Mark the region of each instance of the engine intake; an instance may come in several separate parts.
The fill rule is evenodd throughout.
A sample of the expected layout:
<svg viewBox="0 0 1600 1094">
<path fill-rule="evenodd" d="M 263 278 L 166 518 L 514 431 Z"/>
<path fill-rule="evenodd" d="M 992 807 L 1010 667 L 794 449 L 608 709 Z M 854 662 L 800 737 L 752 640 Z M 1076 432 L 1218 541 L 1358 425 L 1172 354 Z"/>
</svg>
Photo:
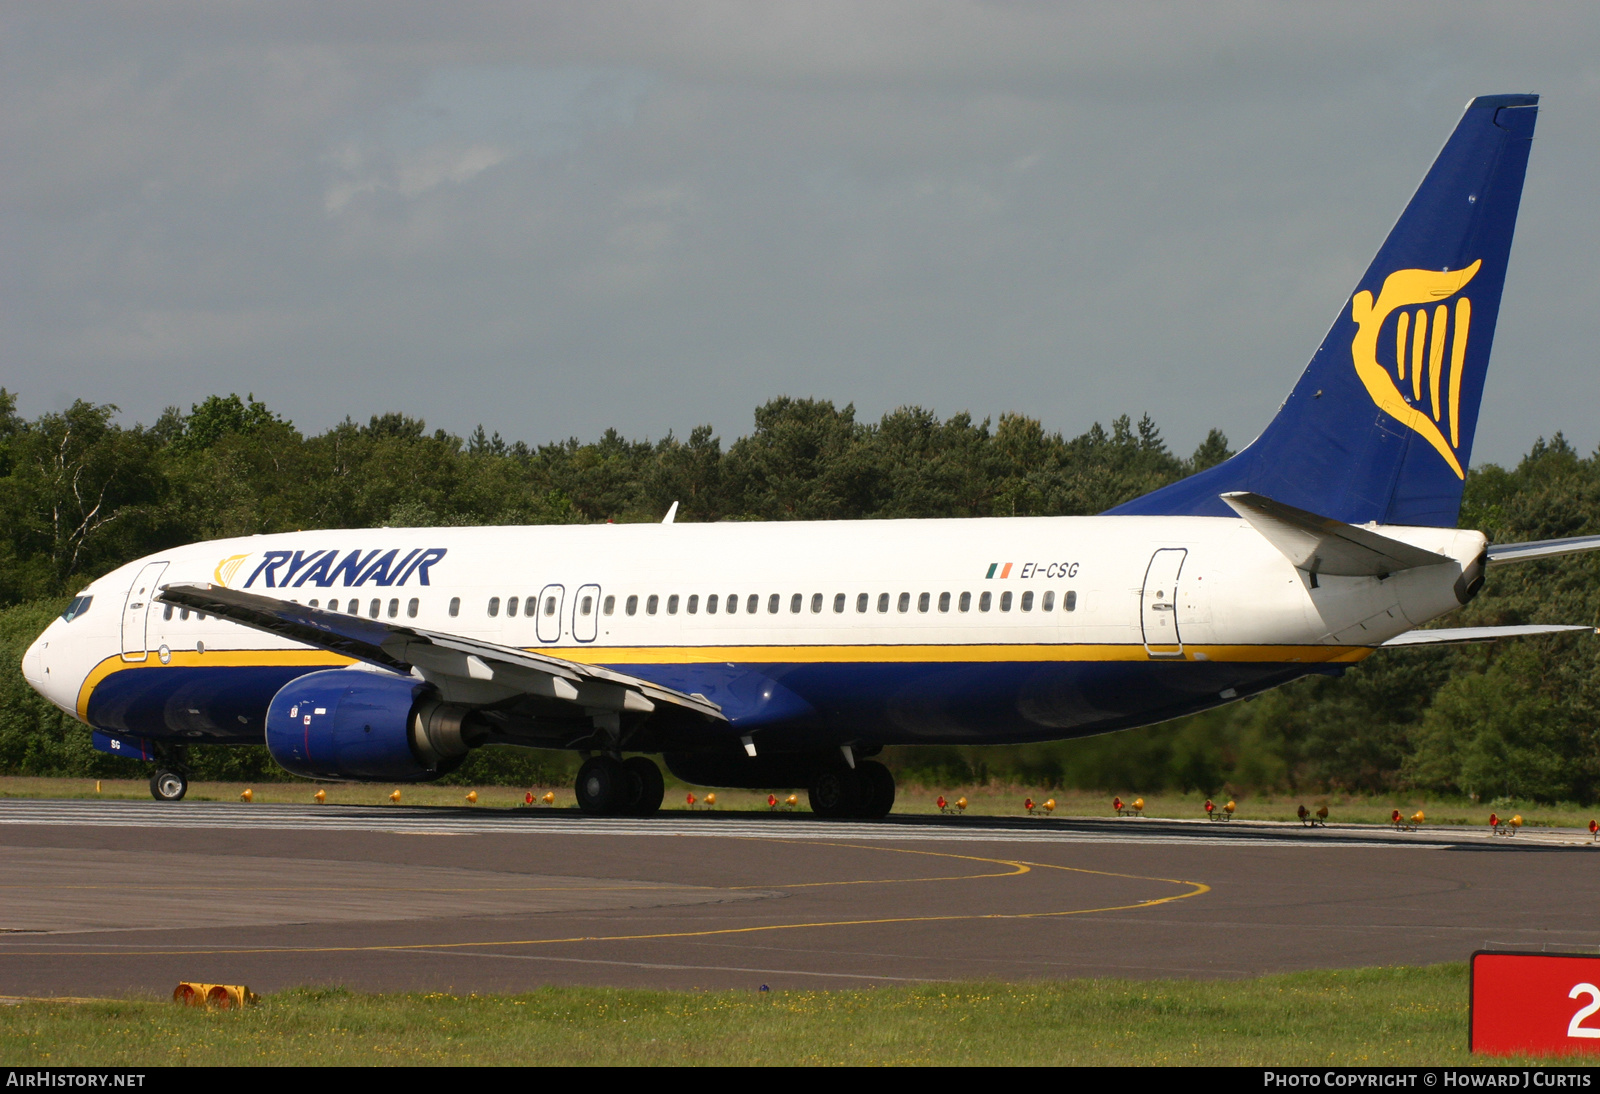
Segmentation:
<svg viewBox="0 0 1600 1094">
<path fill-rule="evenodd" d="M 468 708 L 442 702 L 426 685 L 407 677 L 350 669 L 332 669 L 308 674 L 286 684 L 271 700 L 266 719 L 266 744 L 275 762 L 294 774 L 317 779 L 415 782 L 435 779 L 458 767 L 468 752 L 487 736 Z"/>
</svg>

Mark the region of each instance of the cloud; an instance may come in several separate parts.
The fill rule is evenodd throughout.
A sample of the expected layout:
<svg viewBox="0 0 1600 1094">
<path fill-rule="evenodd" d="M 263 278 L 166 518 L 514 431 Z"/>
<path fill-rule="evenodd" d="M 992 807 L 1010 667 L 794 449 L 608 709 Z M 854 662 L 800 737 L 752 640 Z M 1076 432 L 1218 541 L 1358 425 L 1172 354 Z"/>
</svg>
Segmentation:
<svg viewBox="0 0 1600 1094">
<path fill-rule="evenodd" d="M 568 153 L 590 134 L 630 123 L 649 82 L 642 74 L 603 68 L 554 68 L 495 66 L 448 66 L 432 72 L 417 98 L 389 109 L 370 126 L 372 134 L 340 142 L 326 158 L 334 174 L 327 185 L 324 207 L 331 215 L 341 212 L 357 197 L 384 189 L 412 199 L 445 184 L 462 184 L 487 170 L 520 155 L 553 156 Z"/>
<path fill-rule="evenodd" d="M 653 436 L 708 420 L 728 436 L 746 430 L 753 405 L 778 393 L 828 396 L 874 415 L 904 402 L 984 415 L 1023 409 L 1066 431 L 1148 409 L 1180 447 L 1218 424 L 1239 441 L 1259 430 L 1308 357 L 1469 96 L 1526 88 L 1546 92 L 1477 452 L 1503 460 L 1561 427 L 1586 447 L 1600 441 L 1600 426 L 1571 410 L 1594 401 L 1590 347 L 1600 338 L 1600 238 L 1587 183 L 1600 169 L 1600 17 L 1590 7 L 1450 4 L 1312 6 L 1004 3 L 436 3 L 219 5 L 154 1 L 134 7 L 21 6 L 1 14 L 0 122 L 0 378 L 33 414 L 66 396 L 115 401 L 142 420 L 216 392 L 252 390 L 308 429 L 395 408 L 462 432 L 478 423 L 533 442 L 606 428 Z"/>
</svg>

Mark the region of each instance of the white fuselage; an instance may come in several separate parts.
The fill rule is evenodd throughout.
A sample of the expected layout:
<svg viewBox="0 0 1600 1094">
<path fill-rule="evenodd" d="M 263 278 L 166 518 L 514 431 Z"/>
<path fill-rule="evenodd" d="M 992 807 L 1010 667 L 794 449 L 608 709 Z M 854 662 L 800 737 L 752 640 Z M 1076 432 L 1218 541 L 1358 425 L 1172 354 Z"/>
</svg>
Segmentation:
<svg viewBox="0 0 1600 1094">
<path fill-rule="evenodd" d="M 1387 577 L 1308 577 L 1243 519 L 1208 517 L 1043 518 L 338 530 L 255 536 L 188 545 L 130 563 L 90 584 L 90 608 L 51 626 L 25 655 L 27 680 L 64 711 L 108 733 L 160 738 L 164 731 L 199 740 L 253 740 L 272 682 L 348 661 L 237 624 L 174 609 L 155 600 L 160 584 L 203 582 L 615 668 L 720 702 L 735 727 L 764 726 L 858 739 L 877 725 L 882 741 L 1026 740 L 1076 735 L 1171 717 L 1366 656 L 1379 643 L 1456 608 L 1455 580 L 1486 545 L 1477 531 L 1384 527 L 1381 533 L 1456 560 Z"/>
</svg>

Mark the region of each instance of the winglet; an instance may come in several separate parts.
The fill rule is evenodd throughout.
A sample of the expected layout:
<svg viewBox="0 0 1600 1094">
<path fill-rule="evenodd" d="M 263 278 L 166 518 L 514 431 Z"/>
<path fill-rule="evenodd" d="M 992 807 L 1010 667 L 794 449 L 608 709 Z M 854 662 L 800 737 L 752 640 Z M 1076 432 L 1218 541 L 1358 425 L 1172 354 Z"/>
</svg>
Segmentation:
<svg viewBox="0 0 1600 1094">
<path fill-rule="evenodd" d="M 679 502 L 675 500 L 670 507 L 661 523 L 665 525 L 673 524 L 679 507 Z"/>
<path fill-rule="evenodd" d="M 1333 576 L 1381 576 L 1414 568 L 1452 563 L 1456 560 L 1365 529 L 1305 511 L 1252 492 L 1229 492 L 1219 497 L 1285 555 L 1296 567 L 1309 573 Z"/>
</svg>

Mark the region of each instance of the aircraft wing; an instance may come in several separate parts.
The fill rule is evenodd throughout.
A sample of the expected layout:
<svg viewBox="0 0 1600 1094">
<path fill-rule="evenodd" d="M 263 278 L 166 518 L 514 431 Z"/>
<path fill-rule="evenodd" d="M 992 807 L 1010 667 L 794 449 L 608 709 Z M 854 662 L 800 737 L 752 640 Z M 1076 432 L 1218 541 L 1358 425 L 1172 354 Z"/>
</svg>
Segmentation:
<svg viewBox="0 0 1600 1094">
<path fill-rule="evenodd" d="M 1543 634 L 1585 632 L 1596 633 L 1596 629 L 1587 625 L 1513 625 L 1458 628 L 1448 628 L 1408 631 L 1384 642 L 1380 648 L 1443 644 L 1459 644 L 1492 641 L 1503 638 Z"/>
<path fill-rule="evenodd" d="M 1492 566 L 1600 549 L 1600 535 L 1587 535 L 1514 544 L 1491 544 L 1488 549 L 1488 564 Z"/>
<path fill-rule="evenodd" d="M 573 705 L 574 712 L 650 713 L 662 705 L 684 709 L 715 721 L 727 721 L 718 705 L 700 696 L 681 693 L 643 679 L 541 653 L 317 608 L 204 583 L 173 583 L 162 587 L 156 599 L 213 615 L 275 635 L 401 673 L 417 676 L 439 687 L 447 699 L 485 704 L 526 694 Z"/>
<path fill-rule="evenodd" d="M 1324 517 L 1276 501 L 1263 495 L 1241 491 L 1219 495 L 1223 501 L 1256 529 L 1299 569 L 1331 576 L 1379 576 L 1425 566 L 1453 563 L 1453 559 L 1353 525 Z"/>
</svg>

